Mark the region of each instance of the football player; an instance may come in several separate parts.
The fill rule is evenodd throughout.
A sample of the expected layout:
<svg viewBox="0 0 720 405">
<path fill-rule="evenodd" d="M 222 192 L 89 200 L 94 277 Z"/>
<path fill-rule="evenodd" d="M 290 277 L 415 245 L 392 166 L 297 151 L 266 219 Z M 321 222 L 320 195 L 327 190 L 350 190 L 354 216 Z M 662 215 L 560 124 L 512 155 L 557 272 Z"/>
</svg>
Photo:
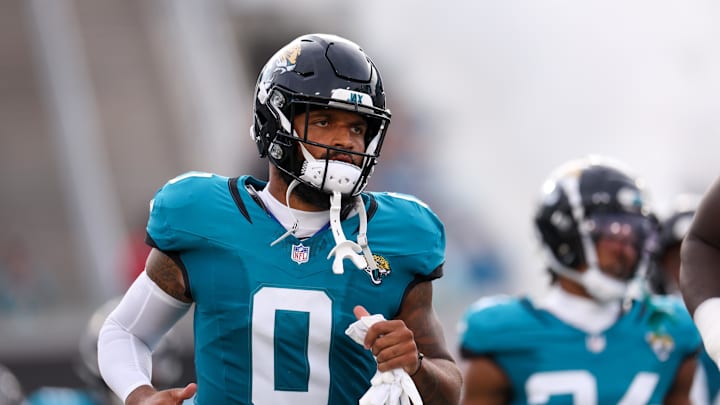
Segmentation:
<svg viewBox="0 0 720 405">
<path fill-rule="evenodd" d="M 461 353 L 467 364 L 462 404 L 687 404 L 696 363 L 696 353 L 700 343 L 698 334 L 680 300 L 669 296 L 645 296 L 637 301 L 628 297 L 635 278 L 642 274 L 648 263 L 651 245 L 656 237 L 657 223 L 649 208 L 642 184 L 620 164 L 607 158 L 592 156 L 568 162 L 554 172 L 542 188 L 542 196 L 534 220 L 552 277 L 552 283 L 546 295 L 540 298 L 500 296 L 482 298 L 468 309 L 461 323 Z"/>
<path fill-rule="evenodd" d="M 371 378 L 379 371 L 402 370 L 417 387 L 425 404 L 458 403 L 462 376 L 447 347 L 432 302 L 432 281 L 443 275 L 445 237 L 443 224 L 427 205 L 410 195 L 365 192 L 365 187 L 379 156 L 391 116 L 386 104 L 383 84 L 376 66 L 357 44 L 335 35 L 315 34 L 299 37 L 278 51 L 263 68 L 256 83 L 252 136 L 261 157 L 269 158 L 269 182 L 246 176 L 229 178 L 215 174 L 191 172 L 172 179 L 159 190 L 152 201 L 146 241 L 153 247 L 143 271 L 105 322 L 99 337 L 99 364 L 106 383 L 127 403 L 175 403 L 196 394 L 196 404 L 355 404 L 371 387 Z M 180 388 L 158 391 L 150 382 L 150 352 L 161 337 L 193 304 L 196 381 Z M 387 319 L 370 326 L 361 346 L 344 333 L 350 324 L 373 313 Z"/>
</svg>

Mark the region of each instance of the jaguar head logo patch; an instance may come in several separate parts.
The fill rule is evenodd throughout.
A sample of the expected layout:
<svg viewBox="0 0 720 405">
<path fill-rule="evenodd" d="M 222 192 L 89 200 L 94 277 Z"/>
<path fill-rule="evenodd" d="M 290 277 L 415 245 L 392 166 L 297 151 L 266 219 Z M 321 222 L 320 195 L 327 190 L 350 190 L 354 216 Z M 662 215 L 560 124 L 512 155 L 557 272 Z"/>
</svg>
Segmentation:
<svg viewBox="0 0 720 405">
<path fill-rule="evenodd" d="M 368 265 L 364 270 L 370 278 L 373 284 L 377 285 L 381 284 L 383 278 L 387 277 L 391 273 L 391 269 L 389 264 L 387 260 L 382 256 L 373 253 L 373 258 L 377 265 L 377 269 L 371 269 Z"/>
</svg>

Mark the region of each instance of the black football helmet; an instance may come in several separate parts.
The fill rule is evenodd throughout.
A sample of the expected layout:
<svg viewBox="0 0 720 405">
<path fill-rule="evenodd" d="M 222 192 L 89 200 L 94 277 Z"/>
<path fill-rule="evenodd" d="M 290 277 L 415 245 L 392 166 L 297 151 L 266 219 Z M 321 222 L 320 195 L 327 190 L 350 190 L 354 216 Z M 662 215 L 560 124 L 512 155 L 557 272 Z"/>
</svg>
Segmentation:
<svg viewBox="0 0 720 405">
<path fill-rule="evenodd" d="M 546 254 L 549 269 L 554 273 L 579 281 L 591 295 L 602 301 L 618 298 L 626 290 L 630 280 L 613 280 L 601 287 L 597 257 L 595 243 L 600 236 L 623 232 L 630 235 L 640 258 L 632 270 L 632 277 L 647 266 L 650 252 L 657 238 L 657 222 L 649 207 L 645 191 L 640 181 L 618 162 L 602 157 L 593 156 L 569 162 L 556 170 L 543 186 L 541 200 L 535 215 L 534 222 Z M 582 273 L 577 270 L 583 267 L 593 271 Z"/>
<path fill-rule="evenodd" d="M 338 36 L 323 34 L 312 34 L 299 37 L 278 51 L 267 63 L 260 73 L 255 89 L 254 120 L 251 133 L 261 157 L 267 156 L 272 163 L 287 175 L 315 189 L 328 193 L 339 190 L 345 195 L 358 195 L 365 187 L 379 156 L 385 134 L 389 126 L 391 114 L 386 107 L 385 95 L 379 72 L 369 57 L 357 44 Z M 292 124 L 295 115 L 323 108 L 332 108 L 352 111 L 362 116 L 368 124 L 364 153 L 345 151 L 341 152 L 362 157 L 362 168 L 351 167 L 349 174 L 346 167 L 339 171 L 328 169 L 330 160 L 326 159 L 315 160 L 302 145 L 309 144 L 326 148 L 328 155 L 339 148 L 328 145 L 319 145 L 299 136 Z"/>
<path fill-rule="evenodd" d="M 674 245 L 681 243 L 689 228 L 693 217 L 701 199 L 701 195 L 685 194 L 681 194 L 675 200 L 670 215 L 661 221 L 659 238 L 658 243 L 658 252 L 662 253 L 665 250 Z"/>
</svg>

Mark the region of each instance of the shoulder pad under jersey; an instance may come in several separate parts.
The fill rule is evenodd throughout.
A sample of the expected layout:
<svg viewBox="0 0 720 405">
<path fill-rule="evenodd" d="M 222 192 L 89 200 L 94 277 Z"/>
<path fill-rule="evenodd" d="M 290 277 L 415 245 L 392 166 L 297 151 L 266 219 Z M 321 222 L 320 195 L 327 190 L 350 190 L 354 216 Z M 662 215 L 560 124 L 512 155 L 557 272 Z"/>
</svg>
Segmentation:
<svg viewBox="0 0 720 405">
<path fill-rule="evenodd" d="M 405 194 L 384 192 L 372 192 L 372 196 L 376 199 L 377 210 L 373 215 L 368 225 L 368 237 L 379 242 L 389 250 L 388 254 L 405 257 L 409 261 L 407 265 L 422 274 L 428 274 L 445 262 L 445 231 L 443 223 L 427 204 L 413 196 Z"/>
<path fill-rule="evenodd" d="M 228 189 L 228 178 L 209 173 L 199 172 L 188 172 L 169 181 L 158 191 L 150 204 L 150 213 L 147 229 L 148 235 L 159 249 L 169 251 L 186 249 L 213 238 L 214 227 L 227 221 L 228 210 L 234 209 Z"/>
<path fill-rule="evenodd" d="M 643 318 L 646 319 L 650 328 L 669 333 L 673 336 L 678 349 L 686 351 L 690 353 L 696 351 L 701 343 L 701 338 L 690 315 L 685 306 L 681 298 L 670 295 L 651 295 L 645 302 L 647 313 Z"/>
<path fill-rule="evenodd" d="M 532 336 L 542 331 L 543 327 L 538 318 L 536 311 L 528 299 L 502 295 L 483 297 L 468 308 L 460 324 L 460 345 L 463 352 L 468 352 L 480 355 L 497 351 L 518 349 L 532 344 Z"/>
</svg>

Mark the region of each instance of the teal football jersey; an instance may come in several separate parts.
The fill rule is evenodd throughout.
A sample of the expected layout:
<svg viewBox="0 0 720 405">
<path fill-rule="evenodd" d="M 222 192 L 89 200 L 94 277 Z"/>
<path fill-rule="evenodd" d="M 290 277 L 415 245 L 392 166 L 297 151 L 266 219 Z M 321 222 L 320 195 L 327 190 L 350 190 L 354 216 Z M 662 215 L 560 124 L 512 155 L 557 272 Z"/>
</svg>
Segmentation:
<svg viewBox="0 0 720 405">
<path fill-rule="evenodd" d="M 362 195 L 368 215 L 367 238 L 380 269 L 373 274 L 345 260 L 344 274 L 334 274 L 328 254 L 335 245 L 331 230 L 327 228 L 304 240 L 289 236 L 274 246 L 269 245 L 287 231 L 264 208 L 250 188 L 261 189 L 266 184 L 247 176 L 232 179 L 207 173 L 192 172 L 172 180 L 160 189 L 153 200 L 147 230 L 149 243 L 174 258 L 184 270 L 194 304 L 195 359 L 198 388 L 196 404 L 355 404 L 369 387 L 369 381 L 377 369 L 372 353 L 345 336 L 344 331 L 354 321 L 353 308 L 362 304 L 371 314 L 382 314 L 390 320 L 398 313 L 404 294 L 415 283 L 440 277 L 445 249 L 444 228 L 437 216 L 424 204 L 411 196 L 386 193 L 367 193 Z M 357 240 L 359 220 L 355 214 L 341 222 L 347 239 Z"/>
<path fill-rule="evenodd" d="M 634 302 L 632 307 L 619 318 L 617 322 L 602 334 L 590 335 L 564 323 L 546 310 L 536 308 L 529 299 L 503 296 L 482 298 L 467 310 L 461 323 L 460 347 L 464 357 L 490 356 L 504 371 L 512 383 L 512 404 L 580 404 L 584 405 L 605 404 L 661 404 L 673 381 L 681 362 L 698 351 L 701 339 L 681 301 L 670 297 L 650 297 L 644 301 Z"/>
</svg>

